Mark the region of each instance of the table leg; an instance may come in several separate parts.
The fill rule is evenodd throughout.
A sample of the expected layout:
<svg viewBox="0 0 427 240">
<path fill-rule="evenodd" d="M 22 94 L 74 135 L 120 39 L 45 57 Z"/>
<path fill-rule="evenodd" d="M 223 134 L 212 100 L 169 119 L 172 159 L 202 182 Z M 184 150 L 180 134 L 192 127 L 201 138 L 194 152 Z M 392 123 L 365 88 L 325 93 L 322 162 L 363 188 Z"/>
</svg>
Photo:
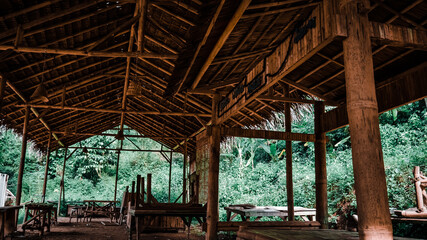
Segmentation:
<svg viewBox="0 0 427 240">
<path fill-rule="evenodd" d="M 231 212 L 228 210 L 226 210 L 226 217 L 227 221 L 226 219 L 227 222 L 231 221 Z"/>
<path fill-rule="evenodd" d="M 47 232 L 50 232 L 51 220 L 52 211 L 50 209 L 47 214 L 48 214 Z"/>
<path fill-rule="evenodd" d="M 135 221 L 136 235 L 136 240 L 139 240 L 139 233 L 140 235 L 139 229 L 140 231 L 139 224 L 139 217 L 137 216 L 135 216 Z"/>
<path fill-rule="evenodd" d="M 132 222 L 132 216 L 130 216 L 129 232 L 129 240 L 132 240 L 132 232 L 133 222 L 132 224 L 133 220 Z"/>
<path fill-rule="evenodd" d="M 41 227 L 40 234 L 42 237 L 44 233 L 45 224 L 46 218 L 45 220 L 46 216 L 46 212 L 42 210 L 40 211 L 42 212 L 40 217 L 41 219 L 41 225 L 40 223 Z"/>
</svg>

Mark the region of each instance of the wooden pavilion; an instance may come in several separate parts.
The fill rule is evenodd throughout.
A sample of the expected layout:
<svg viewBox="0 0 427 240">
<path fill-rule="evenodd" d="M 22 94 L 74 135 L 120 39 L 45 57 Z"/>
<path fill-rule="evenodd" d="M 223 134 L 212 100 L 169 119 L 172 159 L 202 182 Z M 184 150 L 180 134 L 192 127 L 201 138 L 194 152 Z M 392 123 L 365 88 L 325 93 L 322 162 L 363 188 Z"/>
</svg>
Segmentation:
<svg viewBox="0 0 427 240">
<path fill-rule="evenodd" d="M 208 203 L 207 231 L 206 239 L 216 239 L 218 216 L 218 191 L 219 147 L 222 136 L 250 137 L 287 140 L 287 180 L 289 216 L 293 220 L 292 161 L 291 141 L 315 142 L 317 222 L 327 229 L 326 152 L 326 133 L 350 124 L 354 172 L 361 239 L 392 239 L 392 234 L 378 121 L 378 113 L 427 97 L 427 2 L 422 0 L 203 0 L 27 0 L 0 0 L 0 107 L 2 123 L 22 133 L 23 141 L 16 198 L 20 205 L 26 143 L 29 139 L 48 153 L 58 148 L 68 146 L 120 125 L 117 137 L 123 136 L 123 125 L 129 126 L 145 136 L 156 140 L 174 150 L 185 154 L 185 159 L 200 176 L 200 200 Z M 313 104 L 315 111 L 315 133 L 291 133 L 291 106 L 295 104 Z M 286 132 L 251 130 L 246 127 L 262 122 L 274 111 L 284 111 L 286 116 Z"/>
</svg>

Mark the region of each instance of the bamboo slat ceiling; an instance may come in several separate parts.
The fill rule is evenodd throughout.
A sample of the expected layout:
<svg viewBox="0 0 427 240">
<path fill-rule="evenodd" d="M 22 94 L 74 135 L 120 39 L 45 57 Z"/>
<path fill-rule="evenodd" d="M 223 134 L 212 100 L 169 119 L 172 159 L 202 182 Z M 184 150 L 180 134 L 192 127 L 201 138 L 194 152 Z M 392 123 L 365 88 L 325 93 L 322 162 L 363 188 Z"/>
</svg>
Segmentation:
<svg viewBox="0 0 427 240">
<path fill-rule="evenodd" d="M 218 0 L 205 1 L 191 0 L 121 0 L 117 1 L 91 0 L 56 0 L 44 1 L 0 0 L 0 72 L 8 81 L 2 108 L 2 119 L 6 125 L 19 131 L 22 127 L 25 108 L 21 105 L 27 102 L 33 104 L 28 135 L 42 150 L 46 147 L 50 130 L 65 145 L 71 145 L 85 139 L 89 135 L 67 134 L 63 132 L 99 133 L 120 125 L 122 105 L 125 101 L 126 111 L 124 123 L 144 135 L 157 136 L 192 136 L 210 121 L 211 107 L 211 96 L 185 93 L 188 89 L 227 91 L 244 78 L 247 73 L 291 34 L 296 25 L 307 17 L 320 1 L 292 0 L 273 2 L 260 0 L 252 1 Z M 336 40 L 331 43 L 285 77 L 340 104 L 345 101 L 344 72 L 341 41 Z M 426 1 L 394 0 L 372 0 L 369 20 L 425 30 L 427 7 Z M 425 49 L 411 49 L 387 46 L 374 43 L 373 48 L 376 81 L 380 82 L 421 63 L 427 59 Z M 283 104 L 256 99 L 225 122 L 226 126 L 245 126 L 258 123 L 275 111 L 283 110 Z M 49 99 L 48 105 L 67 106 L 71 108 L 50 108 L 39 100 L 31 100 L 30 96 L 42 81 L 47 88 Z M 143 91 L 138 96 L 129 96 L 123 101 L 126 75 L 131 82 L 138 82 Z M 233 18 L 245 2 L 250 2 L 227 36 L 223 36 Z M 281 97 L 286 84 L 285 80 L 275 85 L 270 93 Z M 169 138 L 157 139 L 169 147 L 175 147 L 179 141 Z M 291 88 L 293 97 L 305 96 L 303 93 Z M 206 62 L 216 47 L 217 51 L 211 62 Z M 129 50 L 134 54 L 142 50 L 140 55 L 126 55 Z M 59 147 L 59 142 L 54 140 L 53 149 Z M 190 152 L 194 147 L 194 143 L 190 141 Z M 176 116 L 185 111 L 186 116 Z M 225 41 L 218 46 L 221 39 Z"/>
</svg>

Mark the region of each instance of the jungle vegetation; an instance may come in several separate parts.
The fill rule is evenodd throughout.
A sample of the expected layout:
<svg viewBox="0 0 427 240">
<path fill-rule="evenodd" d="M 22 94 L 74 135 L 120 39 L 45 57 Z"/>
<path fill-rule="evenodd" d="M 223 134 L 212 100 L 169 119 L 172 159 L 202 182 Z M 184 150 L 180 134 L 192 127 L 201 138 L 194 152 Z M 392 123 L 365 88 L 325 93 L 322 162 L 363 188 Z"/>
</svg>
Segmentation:
<svg viewBox="0 0 427 240">
<path fill-rule="evenodd" d="M 285 141 L 275 141 L 258 139 L 230 138 L 221 144 L 220 181 L 220 209 L 231 204 L 248 203 L 260 206 L 274 205 L 279 206 L 286 206 L 286 196 Z M 412 180 L 412 170 L 414 166 L 421 166 L 422 172 L 427 173 L 427 101 L 422 100 L 379 115 L 390 208 L 405 209 L 415 206 L 415 192 Z M 328 133 L 327 154 L 328 200 L 331 227 L 345 229 L 352 215 L 357 213 L 351 154 L 351 145 L 348 126 Z M 68 203 L 81 201 L 87 199 L 113 199 L 115 174 L 117 155 L 116 151 L 96 150 L 89 149 L 87 154 L 78 149 L 67 162 L 65 172 L 65 198 Z M 169 164 L 159 153 L 139 152 L 126 152 L 122 151 L 120 159 L 118 190 L 119 199 L 126 186 L 130 186 L 137 174 L 145 175 L 149 173 L 153 173 L 153 194 L 161 202 L 168 202 L 168 180 Z M 293 142 L 294 188 L 295 206 L 315 208 L 314 170 L 314 143 Z M 16 192 L 16 187 L 21 145 L 21 136 L 3 127 L 0 131 L 0 172 L 10 175 L 8 187 L 12 192 Z M 45 164 L 45 156 L 30 144 L 27 153 L 23 186 L 23 202 L 32 201 L 40 201 L 42 189 Z M 65 149 L 60 149 L 51 153 L 46 200 L 58 200 Z M 182 192 L 182 154 L 173 153 L 172 188 L 171 199 L 175 200 Z M 293 132 L 314 133 L 313 113 L 305 110 L 293 124 Z M 119 143 L 113 137 L 97 136 L 86 140 L 74 146 L 86 146 L 116 148 Z M 426 233 L 424 229 L 410 224 L 405 226 L 395 225 L 396 234 L 404 236 L 419 236 Z M 279 131 L 284 130 L 283 114 L 277 112 L 274 117 L 261 127 Z M 161 145 L 153 140 L 136 139 L 131 140 L 142 149 L 161 149 Z M 123 148 L 135 148 L 134 144 L 125 140 Z M 221 219 L 225 221 L 225 211 L 220 211 Z M 75 150 L 69 149 L 68 154 Z"/>
</svg>

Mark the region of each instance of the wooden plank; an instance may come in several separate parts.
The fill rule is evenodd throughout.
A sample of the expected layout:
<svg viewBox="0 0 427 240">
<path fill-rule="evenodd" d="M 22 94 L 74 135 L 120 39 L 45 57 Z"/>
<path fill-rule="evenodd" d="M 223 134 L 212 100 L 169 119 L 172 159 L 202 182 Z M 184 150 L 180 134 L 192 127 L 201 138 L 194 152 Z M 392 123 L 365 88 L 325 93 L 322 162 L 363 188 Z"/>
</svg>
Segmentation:
<svg viewBox="0 0 427 240">
<path fill-rule="evenodd" d="M 249 129 L 235 128 L 221 127 L 221 136 L 229 136 L 249 138 L 273 139 L 280 140 L 294 141 L 311 142 L 315 142 L 315 135 L 313 134 L 294 133 L 290 132 L 269 131 L 267 130 L 257 130 Z M 208 132 L 211 131 L 211 127 L 208 127 Z"/>
<path fill-rule="evenodd" d="M 379 114 L 409 103 L 420 100 L 427 97 L 427 63 L 424 63 L 403 73 L 393 77 L 381 83 L 376 85 L 376 92 Z M 325 132 L 329 132 L 342 127 L 348 125 L 347 107 L 343 105 L 324 114 L 322 123 L 322 127 Z"/>
</svg>

